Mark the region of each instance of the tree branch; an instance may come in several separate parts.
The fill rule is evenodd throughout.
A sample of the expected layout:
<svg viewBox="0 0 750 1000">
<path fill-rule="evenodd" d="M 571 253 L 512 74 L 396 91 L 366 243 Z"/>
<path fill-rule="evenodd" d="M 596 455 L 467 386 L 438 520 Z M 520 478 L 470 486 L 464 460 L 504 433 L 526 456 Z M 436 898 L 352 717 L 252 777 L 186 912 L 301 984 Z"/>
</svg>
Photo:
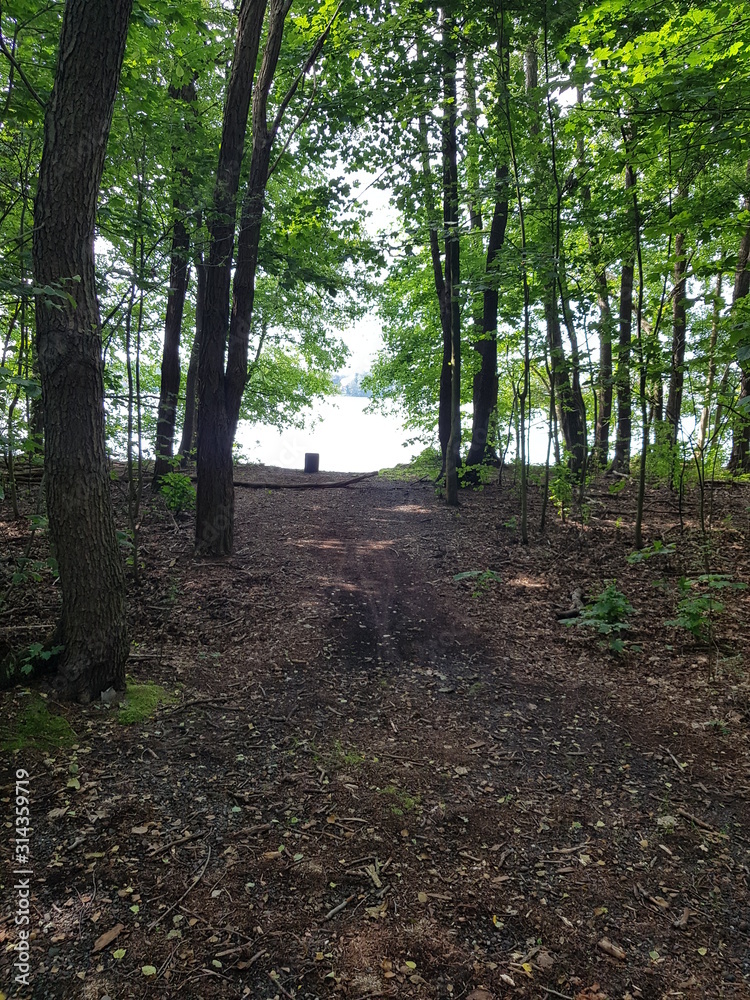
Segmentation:
<svg viewBox="0 0 750 1000">
<path fill-rule="evenodd" d="M 0 34 L 0 50 L 6 57 L 16 71 L 32 97 L 38 103 L 42 110 L 46 110 L 46 103 L 41 99 L 21 68 L 10 49 L 9 51 L 1 32 Z"/>
<path fill-rule="evenodd" d="M 334 14 L 322 33 L 313 46 L 302 68 L 284 97 L 279 107 L 269 134 L 270 141 L 273 143 L 286 110 L 304 77 L 312 68 L 314 63 L 318 57 L 342 7 L 344 0 L 340 0 Z"/>
</svg>

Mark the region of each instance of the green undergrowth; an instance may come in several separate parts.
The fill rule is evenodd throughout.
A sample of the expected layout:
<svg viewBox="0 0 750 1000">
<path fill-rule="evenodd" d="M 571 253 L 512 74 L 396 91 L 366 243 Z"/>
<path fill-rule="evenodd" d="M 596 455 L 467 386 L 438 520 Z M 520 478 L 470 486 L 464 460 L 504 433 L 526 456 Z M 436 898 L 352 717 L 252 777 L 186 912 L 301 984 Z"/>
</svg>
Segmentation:
<svg viewBox="0 0 750 1000">
<path fill-rule="evenodd" d="M 405 791 L 393 785 L 388 785 L 378 790 L 380 794 L 386 796 L 392 799 L 393 803 L 390 808 L 393 815 L 400 816 L 413 811 L 417 811 L 421 809 L 420 795 L 412 795 Z"/>
<path fill-rule="evenodd" d="M 380 470 L 380 477 L 388 480 L 405 481 L 417 480 L 428 477 L 434 480 L 438 477 L 442 465 L 440 452 L 433 448 L 426 448 L 409 463 L 399 464 L 392 468 Z"/>
<path fill-rule="evenodd" d="M 59 715 L 51 713 L 44 699 L 33 694 L 17 716 L 9 718 L 0 728 L 0 750 L 5 752 L 32 749 L 49 751 L 57 748 L 70 746 L 77 741 L 76 735 L 67 720 Z"/>
<path fill-rule="evenodd" d="M 118 722 L 123 725 L 130 725 L 144 720 L 152 716 L 160 704 L 170 704 L 175 699 L 164 688 L 152 682 L 141 684 L 128 682 L 126 687 L 125 702 L 118 715 Z"/>
</svg>

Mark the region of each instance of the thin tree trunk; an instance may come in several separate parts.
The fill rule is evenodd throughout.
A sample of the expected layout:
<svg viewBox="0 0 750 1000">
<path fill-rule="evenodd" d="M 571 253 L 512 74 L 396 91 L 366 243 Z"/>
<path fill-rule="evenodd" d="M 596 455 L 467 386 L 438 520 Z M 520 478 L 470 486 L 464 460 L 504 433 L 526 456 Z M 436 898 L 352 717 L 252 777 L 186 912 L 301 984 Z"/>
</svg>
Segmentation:
<svg viewBox="0 0 750 1000">
<path fill-rule="evenodd" d="M 508 192 L 508 168 L 504 165 L 497 168 L 495 176 L 495 186 L 496 196 L 486 258 L 482 314 L 481 338 L 473 346 L 481 358 L 480 368 L 474 377 L 473 390 L 473 418 L 471 444 L 467 457 L 467 466 L 497 461 L 497 457 L 489 441 L 489 430 L 491 417 L 497 405 L 498 387 L 497 358 L 497 324 L 499 295 L 494 272 L 495 261 L 504 243 L 509 211 Z"/>
<path fill-rule="evenodd" d="M 176 165 L 172 167 L 175 185 L 169 284 L 161 371 L 160 394 L 157 421 L 155 447 L 154 484 L 157 485 L 162 476 L 169 472 L 173 453 L 178 400 L 180 384 L 180 346 L 184 306 L 189 279 L 189 259 L 190 235 L 185 222 L 183 196 L 180 188 L 191 179 L 192 171 L 189 167 Z M 183 107 L 193 103 L 197 100 L 196 83 L 192 80 L 180 89 L 170 86 L 169 93 L 171 100 L 180 100 Z M 173 163 L 177 164 L 178 150 L 175 146 L 172 151 Z M 185 127 L 188 140 L 192 129 L 187 121 Z"/>
<path fill-rule="evenodd" d="M 184 306 L 188 284 L 189 268 L 188 261 L 190 238 L 184 220 L 178 216 L 173 223 L 169 286 L 161 370 L 160 393 L 156 431 L 154 475 L 154 483 L 158 484 L 161 477 L 170 471 L 173 448 L 180 381 L 180 359 L 179 354 Z M 175 202 L 175 213 L 180 211 L 180 205 Z"/>
<path fill-rule="evenodd" d="M 713 299 L 712 322 L 708 353 L 709 359 L 706 388 L 699 426 L 697 442 L 697 451 L 702 454 L 705 450 L 708 437 L 713 390 L 716 374 L 716 349 L 720 320 L 720 314 L 723 303 L 721 295 L 723 276 L 720 272 L 716 279 L 716 284 Z"/>
<path fill-rule="evenodd" d="M 738 405 L 740 416 L 733 433 L 733 445 L 728 467 L 731 471 L 750 472 L 750 413 L 747 409 L 747 402 L 750 395 L 750 361 L 740 361 L 741 383 Z M 747 297 L 750 290 L 750 270 L 747 266 L 750 262 L 750 225 L 748 225 L 741 240 L 735 276 L 732 304 L 734 312 L 739 301 Z M 750 195 L 744 197 L 744 211 L 750 211 Z M 747 167 L 747 181 L 750 186 L 750 161 Z"/>
<path fill-rule="evenodd" d="M 442 339 L 442 354 L 438 401 L 438 435 L 442 459 L 441 476 L 445 469 L 447 450 L 451 426 L 451 324 L 449 300 L 444 275 L 438 232 L 437 212 L 434 201 L 433 188 L 434 183 L 429 154 L 429 144 L 426 118 L 423 114 L 419 120 L 425 205 L 428 221 L 430 250 L 435 290 L 438 301 Z"/>
<path fill-rule="evenodd" d="M 613 390 L 612 375 L 612 341 L 613 325 L 606 268 L 602 263 L 601 241 L 594 231 L 590 221 L 591 193 L 590 185 L 584 184 L 582 196 L 584 215 L 588 220 L 586 228 L 589 248 L 591 256 L 599 310 L 599 364 L 598 387 L 595 393 L 595 422 L 594 445 L 591 461 L 594 468 L 605 468 L 608 459 Z M 585 147 L 583 135 L 579 134 L 577 142 L 578 168 L 582 176 L 586 176 Z M 582 106 L 584 98 L 583 88 L 579 86 L 577 90 L 577 103 Z"/>
<path fill-rule="evenodd" d="M 593 464 L 600 468 L 605 467 L 608 459 L 610 426 L 612 414 L 613 385 L 612 378 L 612 339 L 613 325 L 606 274 L 605 270 L 596 270 L 595 275 L 599 309 L 599 342 L 600 346 L 599 359 L 599 401 L 595 432 L 595 439 Z"/>
<path fill-rule="evenodd" d="M 570 459 L 571 471 L 575 474 L 581 473 L 585 462 L 585 430 L 581 418 L 581 411 L 570 378 L 562 340 L 556 287 L 548 287 L 545 301 L 545 317 L 550 358 L 550 367 L 556 395 L 558 420 Z"/>
<path fill-rule="evenodd" d="M 630 362 L 632 331 L 633 292 L 634 278 L 634 254 L 631 253 L 622 263 L 620 291 L 619 340 L 618 350 L 616 384 L 617 390 L 617 424 L 615 448 L 611 470 L 617 472 L 629 472 L 632 428 L 632 396 L 630 378 Z M 625 169 L 625 190 L 628 191 L 635 186 L 635 173 L 628 163 Z"/>
<path fill-rule="evenodd" d="M 182 435 L 179 451 L 182 466 L 186 465 L 193 453 L 196 429 L 197 405 L 197 374 L 205 293 L 206 277 L 206 269 L 204 263 L 200 262 L 196 264 L 197 283 L 195 323 L 194 336 L 186 379 L 185 400 L 185 406 Z"/>
<path fill-rule="evenodd" d="M 561 217 L 562 189 L 557 169 L 556 142 L 549 92 L 550 86 L 548 56 L 548 27 L 545 19 L 544 36 L 545 76 L 547 95 L 547 115 L 550 132 L 550 146 L 555 197 L 551 222 L 552 258 L 548 272 L 544 279 L 544 297 L 545 319 L 552 377 L 555 387 L 559 421 L 569 455 L 570 467 L 574 474 L 581 474 L 585 468 L 586 448 L 585 414 L 579 381 L 575 333 L 565 313 L 573 350 L 572 381 L 571 368 L 565 356 L 559 313 L 559 304 L 565 312 L 565 302 L 560 303 L 558 293 L 563 296 L 564 292 L 560 271 L 562 243 L 562 221 Z M 538 87 L 538 55 L 535 43 L 527 49 L 525 56 L 526 92 L 536 99 Z M 539 157 L 536 169 L 540 198 L 545 190 L 542 180 L 543 165 Z M 531 117 L 530 131 L 538 136 L 540 114 L 535 110 Z"/>
<path fill-rule="evenodd" d="M 33 248 L 34 277 L 37 286 L 52 286 L 73 299 L 36 297 L 37 346 L 43 393 L 48 516 L 51 542 L 58 563 L 62 596 L 62 610 L 58 636 L 64 648 L 59 666 L 58 685 L 63 696 L 87 702 L 108 688 L 124 689 L 128 643 L 125 608 L 125 579 L 113 519 L 105 441 L 103 370 L 100 321 L 94 265 L 94 234 L 96 207 L 112 113 L 124 52 L 132 0 L 68 0 L 64 14 L 55 80 L 45 119 L 45 139 L 36 197 Z"/>
<path fill-rule="evenodd" d="M 680 421 L 684 381 L 684 362 L 687 322 L 686 299 L 686 274 L 685 235 L 678 232 L 675 236 L 675 252 L 673 296 L 673 331 L 669 386 L 666 410 L 666 419 L 669 426 L 669 441 L 672 447 L 676 446 Z M 685 193 L 681 191 L 681 196 L 685 198 Z"/>
<path fill-rule="evenodd" d="M 458 468 L 460 464 L 461 424 L 461 340 L 460 317 L 460 258 L 457 147 L 457 106 L 455 25 L 443 10 L 444 92 L 443 143 L 443 179 L 445 235 L 446 285 L 450 306 L 451 351 L 451 426 L 446 455 L 446 500 L 450 506 L 458 505 Z"/>
</svg>

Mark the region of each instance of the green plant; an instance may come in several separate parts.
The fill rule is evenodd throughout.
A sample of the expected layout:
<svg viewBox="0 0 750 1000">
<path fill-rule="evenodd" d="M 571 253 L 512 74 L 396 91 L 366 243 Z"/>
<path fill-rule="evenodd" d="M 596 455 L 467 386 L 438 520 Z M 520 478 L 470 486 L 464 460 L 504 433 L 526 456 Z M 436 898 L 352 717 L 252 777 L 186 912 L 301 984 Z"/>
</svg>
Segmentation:
<svg viewBox="0 0 750 1000">
<path fill-rule="evenodd" d="M 713 719 L 709 721 L 708 726 L 712 728 L 719 736 L 726 736 L 730 735 L 730 728 L 724 720 L 718 719 Z"/>
<path fill-rule="evenodd" d="M 19 586 L 31 581 L 37 583 L 41 581 L 44 570 L 49 570 L 55 579 L 59 576 L 57 560 L 53 557 L 40 560 L 19 556 L 16 563 L 16 568 L 11 577 L 11 587 Z"/>
<path fill-rule="evenodd" d="M 425 478 L 436 479 L 440 473 L 442 461 L 440 451 L 434 448 L 426 448 L 409 463 L 399 464 L 392 468 L 380 470 L 380 477 L 391 480 L 411 481 Z"/>
<path fill-rule="evenodd" d="M 46 650 L 42 643 L 37 642 L 32 644 L 20 655 L 19 666 L 20 673 L 28 676 L 34 669 L 34 664 L 38 661 L 47 662 L 64 650 L 64 645 L 56 645 Z"/>
<path fill-rule="evenodd" d="M 625 620 L 635 611 L 624 594 L 618 589 L 613 581 L 592 601 L 587 604 L 577 617 L 563 619 L 562 623 L 568 626 L 575 626 L 595 629 L 599 634 L 607 637 L 610 650 L 616 653 L 623 652 L 627 641 L 620 635 L 633 627 Z"/>
<path fill-rule="evenodd" d="M 462 466 L 458 471 L 458 479 L 460 488 L 469 488 L 480 491 L 497 477 L 497 470 L 490 466 L 484 465 L 475 465 L 473 466 Z"/>
<path fill-rule="evenodd" d="M 453 576 L 453 581 L 459 581 L 471 579 L 475 580 L 475 588 L 472 593 L 472 597 L 477 597 L 489 589 L 490 584 L 500 582 L 501 578 L 497 572 L 490 569 L 483 570 L 472 570 L 459 573 Z"/>
<path fill-rule="evenodd" d="M 379 794 L 390 797 L 395 801 L 391 808 L 391 814 L 398 816 L 403 816 L 404 814 L 421 808 L 420 798 L 419 794 L 414 795 L 393 785 L 388 785 L 378 790 Z"/>
<path fill-rule="evenodd" d="M 367 756 L 355 747 L 345 748 L 341 741 L 337 739 L 328 751 L 320 754 L 316 754 L 316 758 L 322 761 L 328 770 L 339 770 L 346 767 L 351 769 L 360 767 L 367 761 Z"/>
<path fill-rule="evenodd" d="M 628 564 L 637 564 L 646 561 L 655 556 L 669 556 L 675 553 L 676 547 L 674 543 L 669 543 L 665 544 L 660 540 L 656 539 L 651 545 L 635 551 L 628 555 L 627 560 Z"/>
<path fill-rule="evenodd" d="M 677 617 L 665 623 L 672 627 L 682 628 L 689 631 L 698 642 L 709 642 L 713 631 L 714 619 L 725 610 L 725 604 L 716 597 L 717 593 L 726 590 L 738 591 L 746 589 L 746 584 L 734 581 L 727 574 L 703 574 L 692 580 L 683 578 L 679 582 L 679 591 L 684 595 L 677 605 Z"/>
<path fill-rule="evenodd" d="M 187 474 L 176 472 L 170 472 L 161 477 L 160 492 L 163 496 L 167 507 L 174 513 L 194 509 L 196 502 L 196 490 Z"/>
<path fill-rule="evenodd" d="M 549 496 L 564 523 L 572 502 L 573 494 L 574 476 L 567 462 L 563 462 L 554 466 L 549 485 Z"/>
</svg>

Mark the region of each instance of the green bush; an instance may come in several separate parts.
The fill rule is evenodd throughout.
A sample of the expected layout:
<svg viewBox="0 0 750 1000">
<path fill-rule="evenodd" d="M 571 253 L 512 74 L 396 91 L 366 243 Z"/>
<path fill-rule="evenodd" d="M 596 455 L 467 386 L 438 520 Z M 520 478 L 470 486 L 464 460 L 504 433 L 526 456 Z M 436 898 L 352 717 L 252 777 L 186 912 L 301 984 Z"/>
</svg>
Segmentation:
<svg viewBox="0 0 750 1000">
<path fill-rule="evenodd" d="M 577 617 L 563 619 L 562 623 L 568 626 L 573 626 L 593 628 L 599 634 L 607 637 L 610 650 L 616 653 L 622 652 L 627 641 L 620 635 L 632 627 L 626 620 L 634 610 L 624 594 L 618 589 L 613 581 L 592 601 L 587 604 Z"/>
<path fill-rule="evenodd" d="M 167 506 L 173 513 L 194 509 L 196 502 L 196 491 L 188 475 L 177 472 L 170 472 L 161 477 L 160 491 L 164 498 Z"/>
<path fill-rule="evenodd" d="M 710 640 L 715 618 L 725 610 L 725 604 L 717 598 L 717 592 L 724 590 L 746 590 L 746 584 L 733 581 L 726 574 L 704 574 L 693 580 L 681 579 L 679 585 L 680 592 L 684 595 L 677 605 L 676 611 L 677 617 L 666 624 L 672 627 L 682 628 L 690 632 L 697 641 L 706 642 Z"/>
</svg>

